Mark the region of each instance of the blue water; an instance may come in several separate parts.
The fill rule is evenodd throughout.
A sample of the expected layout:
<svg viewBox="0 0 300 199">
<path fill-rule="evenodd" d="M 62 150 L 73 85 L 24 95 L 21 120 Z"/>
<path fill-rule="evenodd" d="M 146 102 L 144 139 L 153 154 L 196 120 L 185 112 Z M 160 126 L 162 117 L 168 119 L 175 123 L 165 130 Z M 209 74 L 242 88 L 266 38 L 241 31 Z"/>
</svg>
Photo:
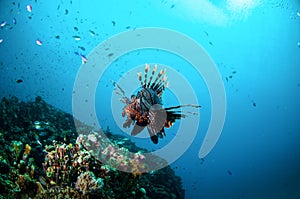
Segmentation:
<svg viewBox="0 0 300 199">
<path fill-rule="evenodd" d="M 115 133 L 125 134 L 112 113 L 111 100 L 113 96 L 113 87 L 110 80 L 117 81 L 128 74 L 135 67 L 150 63 L 158 63 L 171 67 L 189 81 L 196 94 L 198 102 L 201 106 L 199 127 L 196 136 L 188 149 L 181 157 L 171 164 L 177 175 L 182 177 L 187 198 L 250 199 L 254 198 L 295 199 L 300 198 L 300 88 L 300 24 L 300 2 L 283 0 L 233 0 L 223 1 L 195 0 L 179 1 L 175 0 L 147 1 L 90 1 L 48 1 L 6 1 L 2 0 L 0 4 L 0 21 L 6 22 L 0 30 L 0 97 L 14 95 L 24 100 L 34 99 L 38 95 L 42 96 L 47 102 L 72 114 L 72 98 L 73 86 L 80 68 L 85 66 L 77 53 L 87 56 L 100 44 L 113 36 L 122 32 L 147 27 L 165 28 L 179 32 L 191 38 L 204 48 L 216 65 L 225 87 L 227 107 L 225 122 L 221 136 L 214 148 L 204 159 L 199 159 L 198 152 L 210 123 L 212 110 L 210 95 L 202 75 L 196 73 L 191 64 L 178 55 L 155 49 L 140 49 L 126 54 L 113 61 L 97 84 L 95 95 L 98 120 L 103 128 L 109 127 Z M 167 137 L 161 140 L 158 145 L 153 145 L 149 139 L 131 138 L 138 145 L 153 150 L 162 148 L 170 143 L 175 136 L 181 122 L 177 122 L 171 129 L 166 130 Z M 170 106 L 178 104 L 177 93 L 168 90 L 163 97 L 164 105 Z M 179 85 L 173 90 L 184 90 L 172 75 L 168 77 L 171 85 Z M 28 12 L 25 7 L 32 4 L 32 12 Z M 39 38 L 43 45 L 35 44 Z M 76 41 L 73 36 L 80 36 L 80 40 Z M 129 80 L 138 84 L 135 74 L 135 79 Z M 127 96 L 131 96 L 131 91 L 126 91 Z M 114 53 L 114 49 L 110 49 L 107 53 Z"/>
</svg>

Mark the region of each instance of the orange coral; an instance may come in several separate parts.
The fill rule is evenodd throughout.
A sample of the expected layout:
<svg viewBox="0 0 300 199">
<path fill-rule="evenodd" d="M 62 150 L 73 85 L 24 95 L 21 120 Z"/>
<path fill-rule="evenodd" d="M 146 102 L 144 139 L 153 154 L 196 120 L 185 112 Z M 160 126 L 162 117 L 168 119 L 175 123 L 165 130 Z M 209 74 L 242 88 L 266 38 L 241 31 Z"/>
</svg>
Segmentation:
<svg viewBox="0 0 300 199">
<path fill-rule="evenodd" d="M 25 147 L 25 149 L 24 154 L 28 155 L 30 153 L 31 149 L 30 145 L 26 144 Z"/>
</svg>

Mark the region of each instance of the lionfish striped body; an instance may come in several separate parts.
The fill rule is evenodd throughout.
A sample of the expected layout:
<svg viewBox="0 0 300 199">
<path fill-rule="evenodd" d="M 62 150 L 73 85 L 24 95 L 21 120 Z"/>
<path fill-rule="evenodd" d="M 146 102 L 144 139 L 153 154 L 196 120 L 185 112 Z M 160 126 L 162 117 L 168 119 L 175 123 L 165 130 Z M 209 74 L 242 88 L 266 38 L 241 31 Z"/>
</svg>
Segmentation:
<svg viewBox="0 0 300 199">
<path fill-rule="evenodd" d="M 170 128 L 176 120 L 186 116 L 180 112 L 182 111 L 174 110 L 185 106 L 191 106 L 197 108 L 201 106 L 195 105 L 181 105 L 172 107 L 164 108 L 162 106 L 162 100 L 161 98 L 164 90 L 168 87 L 169 83 L 166 76 L 166 69 L 162 70 L 155 76 L 157 69 L 157 65 L 155 65 L 148 80 L 148 74 L 151 67 L 146 63 L 144 78 L 141 72 L 138 73 L 138 79 L 141 85 L 141 90 L 138 91 L 137 95 L 132 95 L 130 99 L 125 96 L 125 92 L 118 84 L 114 82 L 114 84 L 119 90 L 115 89 L 116 93 L 122 96 L 121 101 L 126 104 L 123 109 L 122 116 L 127 118 L 123 126 L 125 128 L 130 127 L 131 123 L 135 125 L 130 135 L 136 135 L 142 131 L 146 127 L 147 127 L 150 137 L 153 143 L 158 144 L 158 138 L 162 138 L 165 134 L 164 128 Z"/>
</svg>

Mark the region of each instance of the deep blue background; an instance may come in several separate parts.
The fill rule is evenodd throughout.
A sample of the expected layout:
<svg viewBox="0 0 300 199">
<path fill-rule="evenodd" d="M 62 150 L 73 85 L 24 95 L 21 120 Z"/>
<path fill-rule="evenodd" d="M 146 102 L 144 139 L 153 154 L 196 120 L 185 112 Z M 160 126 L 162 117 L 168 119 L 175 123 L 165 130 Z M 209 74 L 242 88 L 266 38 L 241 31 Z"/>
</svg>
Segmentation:
<svg viewBox="0 0 300 199">
<path fill-rule="evenodd" d="M 195 0 L 179 1 L 175 0 L 147 1 L 94 1 L 90 0 L 80 1 L 40 1 L 18 1 L 0 0 L 0 21 L 6 21 L 6 25 L 0 29 L 0 39 L 4 39 L 0 46 L 0 96 L 15 95 L 24 100 L 28 100 L 40 95 L 48 102 L 72 114 L 72 91 L 77 72 L 81 64 L 81 58 L 73 53 L 80 52 L 87 56 L 98 44 L 118 33 L 143 27 L 159 27 L 173 29 L 189 36 L 203 46 L 217 65 L 225 85 L 227 100 L 227 114 L 224 128 L 219 141 L 211 153 L 203 160 L 198 159 L 198 152 L 210 120 L 210 96 L 201 78 L 190 77 L 191 69 L 181 60 L 165 52 L 149 51 L 134 52 L 122 57 L 110 67 L 99 86 L 96 95 L 98 102 L 99 120 L 105 125 L 109 125 L 115 132 L 119 132 L 110 113 L 110 106 L 101 112 L 101 98 L 110 99 L 113 87 L 108 80 L 117 80 L 132 67 L 146 63 L 162 63 L 180 70 L 198 92 L 199 102 L 202 106 L 200 127 L 197 136 L 188 151 L 179 159 L 171 165 L 183 179 L 183 184 L 186 190 L 186 198 L 246 198 L 300 198 L 300 86 L 300 2 L 283 0 L 237 0 L 221 1 Z M 149 148 L 153 147 L 148 140 L 142 141 L 132 138 L 138 144 L 145 144 Z M 167 100 L 173 95 L 169 93 L 165 98 L 165 104 L 177 102 Z M 161 145 L 167 144 L 172 138 L 168 135 Z M 26 9 L 27 4 L 31 4 L 33 9 L 30 14 Z M 73 35 L 80 35 L 81 41 L 74 40 Z M 166 132 L 172 136 L 177 127 Z M 36 44 L 37 38 L 43 42 L 42 47 Z M 23 79 L 23 83 L 15 83 L 19 79 Z M 93 37 L 88 30 L 96 32 Z M 233 70 L 237 72 L 230 79 Z M 79 49 L 78 46 L 83 46 L 86 50 Z M 17 23 L 13 24 L 13 17 Z"/>
</svg>

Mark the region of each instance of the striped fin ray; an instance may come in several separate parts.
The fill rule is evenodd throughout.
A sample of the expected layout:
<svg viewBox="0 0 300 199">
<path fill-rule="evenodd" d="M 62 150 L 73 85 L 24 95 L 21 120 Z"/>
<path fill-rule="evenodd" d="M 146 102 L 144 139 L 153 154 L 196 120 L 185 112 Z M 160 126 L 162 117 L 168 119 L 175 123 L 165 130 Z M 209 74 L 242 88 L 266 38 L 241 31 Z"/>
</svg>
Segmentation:
<svg viewBox="0 0 300 199">
<path fill-rule="evenodd" d="M 152 83 L 151 88 L 157 92 L 157 94 L 161 93 L 164 89 L 164 85 L 166 82 L 167 78 L 165 74 L 166 73 L 166 69 L 162 69 L 164 70 L 161 70 L 159 74 L 157 76 L 154 82 Z"/>
<path fill-rule="evenodd" d="M 147 87 L 148 88 L 149 88 L 154 75 L 156 72 L 157 68 L 157 64 L 155 64 L 153 69 L 152 72 L 152 73 L 148 82 Z"/>
<path fill-rule="evenodd" d="M 166 110 L 170 110 L 179 108 L 183 107 L 187 107 L 200 108 L 201 106 L 200 105 L 190 104 L 183 104 L 185 105 L 181 105 L 170 107 L 164 109 Z"/>
<path fill-rule="evenodd" d="M 142 86 L 143 86 L 142 76 L 142 72 L 138 72 L 137 74 L 138 78 L 139 81 Z"/>
<path fill-rule="evenodd" d="M 126 97 L 125 91 L 114 81 L 112 80 L 110 81 L 114 84 L 112 85 L 115 86 L 114 91 L 117 95 L 121 96 L 120 101 L 125 104 L 129 104 L 130 103 L 130 99 Z"/>
<path fill-rule="evenodd" d="M 147 78 L 148 72 L 150 68 L 149 64 L 145 64 L 145 69 L 144 82 L 143 86 L 146 87 L 147 83 Z"/>
<path fill-rule="evenodd" d="M 164 76 L 161 80 L 158 85 L 159 85 L 159 87 L 155 89 L 158 94 L 163 92 L 165 89 L 166 88 L 167 88 L 169 84 L 170 83 L 165 80 L 167 80 L 167 76 Z"/>
<path fill-rule="evenodd" d="M 160 97 L 162 93 L 167 87 L 168 87 L 169 83 L 167 80 L 166 72 L 166 68 L 160 70 L 160 72 L 156 74 L 157 68 L 157 64 L 155 64 L 153 69 L 152 70 L 151 72 L 150 67 L 150 65 L 149 64 L 145 64 L 145 73 L 139 72 L 137 73 L 138 79 L 142 87 L 151 89 L 155 91 Z"/>
<path fill-rule="evenodd" d="M 160 79 L 165 73 L 165 70 L 160 70 L 159 74 L 157 75 L 155 81 L 151 84 L 150 88 L 154 89 L 154 91 L 156 86 L 157 88 L 157 83 Z"/>
</svg>

